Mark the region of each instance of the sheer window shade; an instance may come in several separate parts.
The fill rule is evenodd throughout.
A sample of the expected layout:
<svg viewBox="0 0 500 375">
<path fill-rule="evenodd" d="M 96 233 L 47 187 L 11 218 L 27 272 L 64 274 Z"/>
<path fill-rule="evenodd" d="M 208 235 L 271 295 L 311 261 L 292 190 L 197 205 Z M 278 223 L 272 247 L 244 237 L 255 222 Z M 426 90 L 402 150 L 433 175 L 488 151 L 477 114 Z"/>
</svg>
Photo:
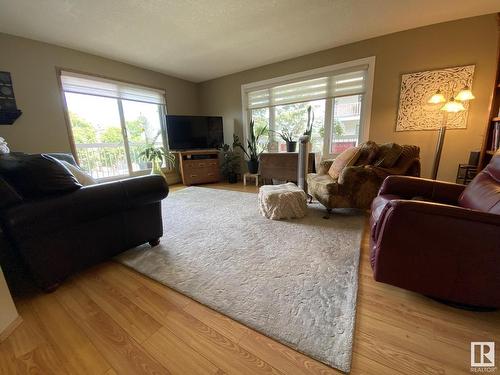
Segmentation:
<svg viewBox="0 0 500 375">
<path fill-rule="evenodd" d="M 361 94 L 365 92 L 366 73 L 366 69 L 343 73 L 296 82 L 247 92 L 248 98 L 247 109 L 253 109 L 295 103 L 348 95 Z"/>
<path fill-rule="evenodd" d="M 70 72 L 61 71 L 61 81 L 64 92 L 68 92 L 107 97 L 156 104 L 165 104 L 165 99 L 164 92 L 160 90 L 122 82 Z"/>
</svg>

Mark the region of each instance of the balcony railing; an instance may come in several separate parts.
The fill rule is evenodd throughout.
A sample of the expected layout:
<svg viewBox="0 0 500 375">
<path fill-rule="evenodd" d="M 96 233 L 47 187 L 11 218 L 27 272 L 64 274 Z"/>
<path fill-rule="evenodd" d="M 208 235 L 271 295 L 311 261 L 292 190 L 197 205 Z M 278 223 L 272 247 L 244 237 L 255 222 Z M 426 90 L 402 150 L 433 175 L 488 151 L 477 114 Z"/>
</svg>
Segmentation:
<svg viewBox="0 0 500 375">
<path fill-rule="evenodd" d="M 103 179 L 120 176 L 129 176 L 129 171 L 124 144 L 122 143 L 94 143 L 90 144 L 76 144 L 76 147 L 80 165 L 81 167 L 96 179 Z M 130 157 L 133 171 L 137 172 L 150 169 L 152 165 L 142 159 L 139 155 L 146 146 L 144 143 L 134 143 L 129 143 Z M 160 147 L 163 145 L 159 144 L 156 146 Z"/>
<path fill-rule="evenodd" d="M 331 143 L 331 154 L 338 154 L 352 147 L 356 146 L 358 142 L 358 137 L 355 135 L 350 135 L 334 136 Z"/>
<path fill-rule="evenodd" d="M 334 114 L 335 118 L 350 117 L 354 117 L 358 116 L 359 118 L 361 111 L 361 102 L 354 102 L 352 103 L 337 103 L 334 108 Z"/>
</svg>

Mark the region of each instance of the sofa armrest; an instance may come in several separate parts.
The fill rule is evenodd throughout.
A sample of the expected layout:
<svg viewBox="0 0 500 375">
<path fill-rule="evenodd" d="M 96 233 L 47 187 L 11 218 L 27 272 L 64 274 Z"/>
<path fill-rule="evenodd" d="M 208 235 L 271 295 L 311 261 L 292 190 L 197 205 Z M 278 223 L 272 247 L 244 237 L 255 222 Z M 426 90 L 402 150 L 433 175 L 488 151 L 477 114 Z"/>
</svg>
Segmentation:
<svg viewBox="0 0 500 375">
<path fill-rule="evenodd" d="M 323 175 L 327 174 L 334 160 L 333 159 L 329 159 L 327 160 L 322 160 L 319 165 L 318 171 L 318 175 Z"/>
<path fill-rule="evenodd" d="M 453 204 L 457 204 L 459 198 L 465 187 L 465 185 L 463 185 L 415 177 L 405 176 L 388 176 L 383 182 L 378 195 L 384 195 L 388 194 L 397 195 L 404 199 L 411 199 L 415 197 L 420 197 L 438 202 Z"/>
<path fill-rule="evenodd" d="M 13 238 L 18 239 L 35 236 L 53 231 L 60 231 L 66 228 L 103 217 L 138 206 L 157 202 L 166 197 L 168 193 L 168 186 L 163 177 L 154 175 L 144 176 L 106 183 L 87 186 L 68 194 L 37 201 L 27 202 L 11 208 L 4 212 L 4 220 L 7 231 Z"/>
<path fill-rule="evenodd" d="M 376 225 L 372 258 L 375 280 L 387 283 L 427 295 L 452 301 L 487 306 L 500 306 L 500 295 L 496 291 L 500 285 L 500 276 L 498 272 L 498 263 L 500 259 L 500 215 L 477 211 L 459 207 L 420 201 L 393 200 L 387 204 Z"/>
<path fill-rule="evenodd" d="M 148 204 L 157 202 L 167 197 L 170 190 L 166 181 L 161 175 L 149 175 L 145 176 L 135 177 L 113 182 L 100 184 L 100 186 L 117 184 L 121 184 L 121 186 L 127 196 L 127 202 L 128 206 L 134 206 Z M 91 185 L 83 189 L 89 188 L 97 185 Z"/>
<path fill-rule="evenodd" d="M 389 202 L 388 205 L 387 210 L 393 210 L 398 212 L 398 215 L 404 216 L 411 213 L 417 215 L 426 215 L 433 217 L 440 221 L 444 219 L 457 222 L 483 223 L 484 224 L 499 226 L 499 231 L 500 229 L 500 215 L 470 209 L 446 204 L 412 200 L 404 200 L 396 199 Z M 450 223 L 447 227 L 447 232 L 454 232 L 455 228 Z M 498 233 L 500 240 L 500 231 Z"/>
</svg>

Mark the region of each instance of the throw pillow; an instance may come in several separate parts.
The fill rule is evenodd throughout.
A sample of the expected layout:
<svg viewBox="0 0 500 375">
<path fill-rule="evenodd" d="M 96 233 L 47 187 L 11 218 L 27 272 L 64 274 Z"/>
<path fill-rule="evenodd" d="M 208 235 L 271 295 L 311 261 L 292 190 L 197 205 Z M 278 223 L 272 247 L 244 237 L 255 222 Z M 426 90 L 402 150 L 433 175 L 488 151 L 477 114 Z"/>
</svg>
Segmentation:
<svg viewBox="0 0 500 375">
<path fill-rule="evenodd" d="M 0 158 L 0 174 L 24 199 L 36 199 L 50 195 L 68 193 L 81 188 L 81 185 L 66 167 L 56 159 L 48 155 L 43 154 L 27 155 L 23 155 L 7 154 Z"/>
<path fill-rule="evenodd" d="M 359 147 L 353 147 L 344 151 L 335 158 L 329 170 L 328 169 L 328 174 L 334 179 L 338 179 L 342 171 L 346 167 L 351 166 L 355 164 L 360 155 L 361 151 Z"/>
<path fill-rule="evenodd" d="M 358 166 L 362 166 L 369 165 L 374 161 L 377 156 L 379 149 L 379 147 L 375 142 L 371 141 L 367 141 L 367 142 L 359 146 L 361 150 L 360 155 L 355 165 Z"/>
<path fill-rule="evenodd" d="M 7 143 L 4 138 L 0 137 L 0 154 L 8 154 L 10 151 L 8 146 Z"/>
<path fill-rule="evenodd" d="M 83 186 L 95 185 L 97 182 L 93 177 L 78 167 L 66 161 L 62 160 L 60 160 L 67 169 L 72 173 L 79 183 Z"/>
<path fill-rule="evenodd" d="M 17 192 L 13 189 L 11 185 L 6 182 L 1 176 L 0 179 L 0 209 L 3 209 L 13 205 L 21 203 L 22 199 Z"/>
<path fill-rule="evenodd" d="M 403 150 L 403 147 L 395 143 L 387 143 L 379 146 L 379 151 L 377 159 L 374 163 L 374 165 L 383 168 L 391 168 L 395 165 L 401 154 Z"/>
</svg>

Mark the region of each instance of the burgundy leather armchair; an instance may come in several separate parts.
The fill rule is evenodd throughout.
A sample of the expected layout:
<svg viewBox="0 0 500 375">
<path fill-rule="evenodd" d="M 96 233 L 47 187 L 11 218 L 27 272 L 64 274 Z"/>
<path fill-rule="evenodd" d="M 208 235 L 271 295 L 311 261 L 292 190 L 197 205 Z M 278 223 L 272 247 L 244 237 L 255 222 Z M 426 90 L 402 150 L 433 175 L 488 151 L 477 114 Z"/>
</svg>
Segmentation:
<svg viewBox="0 0 500 375">
<path fill-rule="evenodd" d="M 391 176 L 386 178 L 377 196 L 373 202 L 370 222 L 371 236 L 371 262 L 375 280 L 413 291 L 438 299 L 458 304 L 482 307 L 500 307 L 500 150 L 485 169 L 478 174 L 468 186 L 404 176 Z"/>
</svg>

